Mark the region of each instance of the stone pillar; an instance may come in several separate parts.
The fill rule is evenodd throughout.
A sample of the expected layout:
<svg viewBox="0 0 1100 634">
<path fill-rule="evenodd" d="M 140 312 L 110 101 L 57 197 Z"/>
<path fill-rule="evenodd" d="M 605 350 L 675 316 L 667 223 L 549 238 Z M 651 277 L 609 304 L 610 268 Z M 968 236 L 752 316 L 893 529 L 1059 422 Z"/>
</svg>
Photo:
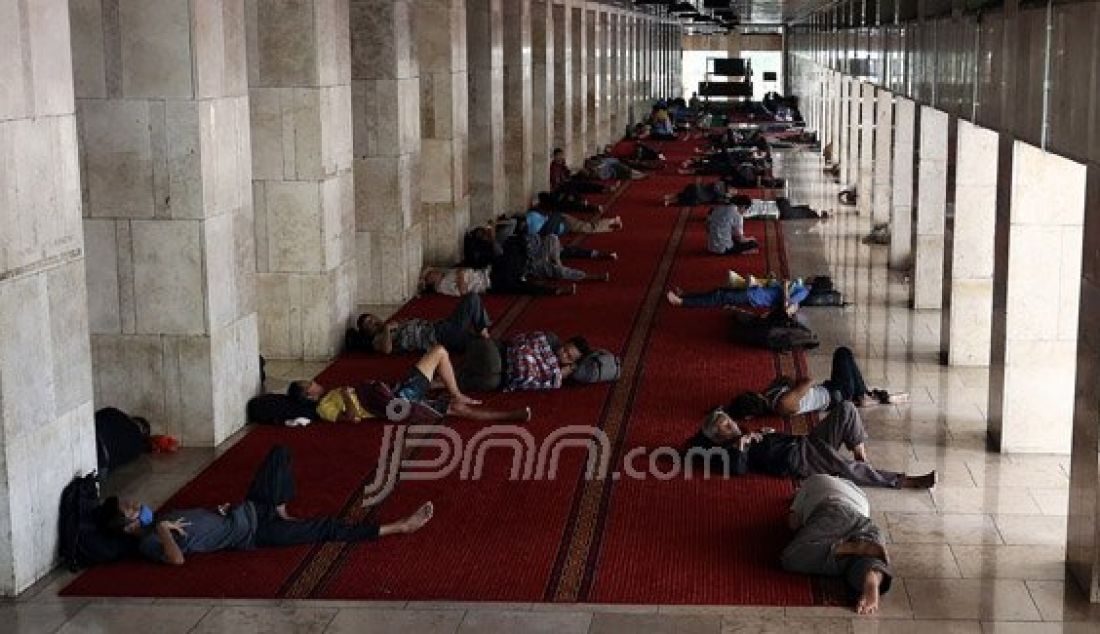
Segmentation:
<svg viewBox="0 0 1100 634">
<path fill-rule="evenodd" d="M 471 221 L 477 225 L 507 211 L 507 185 L 504 162 L 504 113 L 502 96 L 504 91 L 503 32 L 503 0 L 467 0 L 467 48 L 469 71 L 469 109 L 471 210 Z"/>
<path fill-rule="evenodd" d="M 1100 387 L 1100 336 L 1092 320 L 1100 311 L 1100 171 L 1094 165 L 1088 172 L 1087 208 L 1083 239 L 1084 253 L 1079 314 L 1076 392 L 1073 426 L 1068 519 L 1067 558 L 1069 572 L 1093 603 L 1100 602 L 1100 462 L 1096 459 L 1100 450 L 1100 408 L 1096 396 Z"/>
<path fill-rule="evenodd" d="M 572 14 L 571 26 L 572 32 L 571 45 L 572 67 L 571 71 L 573 90 L 571 103 L 573 107 L 572 128 L 572 152 L 568 159 L 571 165 L 577 166 L 587 155 L 589 148 L 588 79 L 587 61 L 588 55 L 587 19 L 586 2 L 582 0 L 572 0 L 571 8 Z"/>
<path fill-rule="evenodd" d="M 623 98 L 623 73 L 624 55 L 622 49 L 622 14 L 618 11 L 613 9 L 608 12 L 608 40 L 606 48 L 608 64 L 607 105 L 610 141 L 616 141 L 621 138 L 625 124 L 622 108 Z"/>
<path fill-rule="evenodd" d="M 624 125 L 637 122 L 635 111 L 636 103 L 636 87 L 637 79 L 636 62 L 637 56 L 635 32 L 636 16 L 632 13 L 623 13 L 623 41 L 622 45 L 623 63 L 622 87 L 623 93 L 621 106 L 623 110 Z"/>
<path fill-rule="evenodd" d="M 552 0 L 532 0 L 531 9 L 532 47 L 532 125 L 531 170 L 532 188 L 538 192 L 549 188 L 548 166 L 552 150 L 555 146 L 555 81 L 556 77 L 555 52 L 554 10 Z"/>
<path fill-rule="evenodd" d="M 1003 452 L 1069 453 L 1074 412 L 1079 304 L 1081 287 L 1083 228 L 1086 188 L 1086 166 L 1017 141 L 1014 148 L 1010 217 L 998 217 L 994 277 L 994 308 L 990 377 L 989 428 L 992 441 Z"/>
<path fill-rule="evenodd" d="M 989 365 L 993 295 L 994 243 L 996 220 L 998 165 L 998 134 L 960 119 L 958 127 L 955 191 L 955 210 L 951 243 L 949 293 L 941 336 L 941 348 L 950 366 L 985 366 Z"/>
<path fill-rule="evenodd" d="M 875 87 L 872 83 L 863 81 L 859 83 L 860 93 L 860 142 L 858 192 L 858 208 L 861 213 L 871 214 L 873 208 L 874 192 L 875 145 L 877 101 L 875 93 Z"/>
<path fill-rule="evenodd" d="M 554 114 L 554 145 L 564 151 L 568 161 L 574 163 L 576 155 L 573 141 L 575 133 L 573 121 L 574 111 L 574 102 L 573 35 L 573 12 L 570 5 L 554 3 L 552 7 L 554 46 L 553 50 Z M 550 156 L 544 157 L 544 170 L 548 176 Z"/>
<path fill-rule="evenodd" d="M 417 36 L 412 17 L 414 8 L 409 0 L 350 0 L 352 67 L 353 136 L 358 275 L 358 303 L 368 305 L 390 305 L 402 303 L 413 295 L 423 259 L 423 229 L 420 190 L 420 80 L 416 44 Z"/>
<path fill-rule="evenodd" d="M 503 149 L 506 195 L 505 210 L 515 212 L 523 211 L 529 207 L 532 196 L 531 174 L 532 170 L 532 45 L 531 0 L 503 0 L 503 52 L 504 74 Z"/>
<path fill-rule="evenodd" d="M 877 111 L 876 116 L 872 186 L 873 199 L 871 205 L 871 216 L 873 224 L 890 222 L 892 191 L 893 123 L 894 95 L 887 90 L 878 90 L 874 107 Z"/>
<path fill-rule="evenodd" d="M 415 0 L 416 50 L 419 67 L 420 132 L 420 189 L 422 216 L 424 223 L 424 260 L 434 264 L 450 264 L 460 259 L 462 236 L 470 224 L 470 193 L 468 167 L 469 130 L 468 125 L 468 82 L 466 40 L 466 0 Z"/>
<path fill-rule="evenodd" d="M 176 436 L 186 445 L 216 446 L 243 426 L 245 403 L 259 389 L 258 334 L 255 290 L 256 261 L 244 0 L 169 3 L 111 2 L 74 2 L 73 36 L 88 270 L 89 305 L 96 401 L 148 418 L 155 432 Z"/>
<path fill-rule="evenodd" d="M 70 53 L 70 19 L 66 0 L 0 0 L 0 50 L 5 61 L 0 68 L 0 203 L 0 361 L 0 549 L 0 595 L 13 596 L 47 574 L 56 562 L 58 502 L 63 487 L 74 477 L 96 469 L 88 305 L 85 276 L 85 242 L 81 222 L 81 186 L 74 101 L 74 60 Z M 75 60 L 83 78 L 103 84 L 102 39 L 98 58 Z M 76 19 L 99 19 L 97 7 L 77 7 Z"/>
<path fill-rule="evenodd" d="M 601 61 L 600 69 L 601 87 L 600 101 L 601 105 L 600 116 L 600 129 L 602 137 L 601 144 L 610 143 L 613 139 L 612 133 L 617 123 L 615 112 L 617 105 L 615 98 L 618 83 L 614 70 L 616 61 L 612 53 L 612 48 L 615 40 L 613 12 L 606 7 L 602 7 L 597 14 L 600 18 L 599 29 L 602 35 L 599 46 Z"/>
<path fill-rule="evenodd" d="M 846 103 L 845 124 L 843 131 L 844 137 L 845 157 L 842 163 L 842 186 L 859 185 L 861 126 L 861 86 L 860 81 L 852 77 L 845 77 L 846 89 Z M 864 192 L 859 191 L 861 198 Z"/>
<path fill-rule="evenodd" d="M 916 105 L 912 100 L 898 96 L 895 101 L 895 119 L 892 163 L 891 236 L 889 248 L 889 268 L 908 271 L 912 264 L 914 151 L 916 128 Z"/>
<path fill-rule="evenodd" d="M 928 106 L 922 106 L 919 121 L 919 133 L 917 189 L 917 198 L 911 293 L 911 304 L 914 309 L 940 309 L 942 304 L 947 183 L 947 163 L 949 128 L 952 120 L 948 114 Z"/>
<path fill-rule="evenodd" d="M 255 221 L 259 340 L 260 352 L 270 358 L 328 360 L 338 353 L 353 311 L 356 286 L 354 192 L 352 174 L 350 55 L 347 2 L 339 0 L 309 0 L 297 3 L 274 3 L 246 0 L 249 98 L 251 118 L 252 178 Z"/>
<path fill-rule="evenodd" d="M 602 60 L 601 50 L 602 34 L 600 28 L 600 12 L 597 4 L 585 4 L 585 21 L 587 110 L 586 111 L 587 145 L 583 146 L 585 156 L 589 155 L 602 145 L 604 139 L 601 127 L 602 113 L 602 95 L 605 88 L 600 71 Z"/>
</svg>

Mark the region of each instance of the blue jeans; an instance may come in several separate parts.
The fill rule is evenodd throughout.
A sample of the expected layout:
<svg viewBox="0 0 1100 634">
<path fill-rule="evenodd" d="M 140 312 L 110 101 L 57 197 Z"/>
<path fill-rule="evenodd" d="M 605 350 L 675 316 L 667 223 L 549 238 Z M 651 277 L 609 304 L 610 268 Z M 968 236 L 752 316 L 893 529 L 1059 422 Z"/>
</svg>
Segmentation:
<svg viewBox="0 0 1100 634">
<path fill-rule="evenodd" d="M 743 289 L 732 289 L 720 288 L 710 292 L 687 294 L 682 297 L 684 307 L 717 307 L 729 305 L 746 306 L 750 304 L 747 291 Z"/>
</svg>

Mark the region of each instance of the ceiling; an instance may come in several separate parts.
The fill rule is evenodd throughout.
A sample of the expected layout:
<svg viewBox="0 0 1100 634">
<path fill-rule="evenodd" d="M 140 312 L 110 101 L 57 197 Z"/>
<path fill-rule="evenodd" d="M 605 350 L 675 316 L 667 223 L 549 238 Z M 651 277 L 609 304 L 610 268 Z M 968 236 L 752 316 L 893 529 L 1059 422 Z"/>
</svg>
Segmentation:
<svg viewBox="0 0 1100 634">
<path fill-rule="evenodd" d="M 782 23 L 800 22 L 812 11 L 835 4 L 837 0 L 728 0 L 730 7 L 738 17 L 741 25 L 776 25 Z M 622 6 L 633 6 L 639 10 L 655 13 L 665 14 L 670 6 L 683 0 L 602 0 L 607 4 Z M 706 2 L 702 0 L 685 0 L 689 4 L 694 5 L 700 13 L 713 16 L 713 10 L 705 7 L 709 4 L 720 4 L 720 2 Z M 685 22 L 692 30 L 713 31 L 720 29 L 715 25 L 699 25 L 689 22 Z"/>
</svg>

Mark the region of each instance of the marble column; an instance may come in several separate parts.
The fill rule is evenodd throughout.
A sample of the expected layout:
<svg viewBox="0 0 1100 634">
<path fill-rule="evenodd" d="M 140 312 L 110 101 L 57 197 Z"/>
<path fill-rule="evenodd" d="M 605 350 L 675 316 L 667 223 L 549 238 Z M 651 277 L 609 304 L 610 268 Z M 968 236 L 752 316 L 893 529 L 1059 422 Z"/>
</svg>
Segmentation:
<svg viewBox="0 0 1100 634">
<path fill-rule="evenodd" d="M 576 154 L 573 141 L 575 133 L 573 121 L 574 113 L 574 104 L 573 33 L 573 12 L 570 4 L 560 4 L 555 2 L 552 7 L 553 31 L 554 42 L 553 46 L 554 118 L 554 127 L 553 132 L 554 146 L 563 150 L 570 164 L 575 164 Z M 545 161 L 547 176 L 550 157 L 546 156 Z"/>
<path fill-rule="evenodd" d="M 420 132 L 420 192 L 423 223 L 423 247 L 425 263 L 450 264 L 460 259 L 462 236 L 470 225 L 470 192 L 468 168 L 469 125 L 468 120 L 468 79 L 466 41 L 466 0 L 415 0 L 416 50 L 419 68 Z"/>
<path fill-rule="evenodd" d="M 994 257 L 994 240 L 996 221 L 999 134 L 960 119 L 956 154 L 955 205 L 950 254 L 950 280 L 945 280 L 949 292 L 941 335 L 941 350 L 950 366 L 985 366 L 989 365 L 992 318 Z"/>
<path fill-rule="evenodd" d="M 992 442 L 1003 452 L 1066 453 L 1070 452 L 1074 412 L 1079 305 L 1081 289 L 1083 229 L 1086 189 L 1086 166 L 1018 141 L 1014 145 L 1010 216 L 997 219 L 990 384 L 989 427 Z"/>
<path fill-rule="evenodd" d="M 842 186 L 859 185 L 861 126 L 861 83 L 853 77 L 845 77 L 846 87 L 846 106 L 844 134 L 845 154 L 842 163 Z M 861 198 L 864 192 L 859 191 Z"/>
<path fill-rule="evenodd" d="M 1093 603 L 1100 602 L 1100 459 L 1100 405 L 1096 396 L 1100 390 L 1100 336 L 1092 320 L 1100 313 L 1100 170 L 1094 165 L 1088 169 L 1086 209 L 1083 239 L 1083 255 L 1078 337 L 1076 392 L 1073 424 L 1068 519 L 1067 554 L 1068 571 Z"/>
<path fill-rule="evenodd" d="M 5 61 L 0 67 L 0 235 L 0 452 L 0 595 L 13 596 L 48 574 L 56 561 L 58 508 L 61 491 L 74 475 L 96 470 L 96 446 L 93 419 L 93 386 L 85 271 L 85 242 L 81 221 L 81 177 L 78 159 L 77 123 L 74 114 L 74 60 L 70 53 L 70 10 L 66 0 L 0 0 L 0 50 Z M 75 13 L 76 20 L 97 17 L 90 7 L 80 6 Z M 83 69 L 103 60 L 76 59 Z M 89 69 L 83 76 L 94 81 L 97 74 Z"/>
<path fill-rule="evenodd" d="M 600 14 L 601 21 L 600 25 L 604 36 L 601 45 L 601 56 L 602 60 L 601 69 L 602 86 L 601 105 L 601 127 L 604 143 L 608 143 L 620 137 L 616 132 L 619 128 L 616 110 L 618 106 L 617 93 L 619 83 L 616 71 L 617 58 L 614 54 L 614 48 L 616 41 L 617 16 L 613 10 L 606 7 Z"/>
<path fill-rule="evenodd" d="M 858 186 L 858 209 L 862 214 L 872 214 L 874 195 L 875 147 L 877 102 L 875 86 L 869 82 L 864 81 L 859 83 L 860 93 L 860 144 Z"/>
<path fill-rule="evenodd" d="M 878 90 L 873 107 L 877 110 L 876 117 L 872 185 L 873 199 L 871 205 L 871 218 L 873 224 L 888 223 L 890 219 L 892 195 L 893 122 L 894 102 L 893 94 L 885 90 Z"/>
<path fill-rule="evenodd" d="M 600 11 L 597 4 L 585 4 L 585 12 L 586 73 L 587 107 L 586 113 L 587 143 L 584 147 L 585 156 L 592 154 L 597 148 L 601 147 L 604 140 L 602 126 L 602 95 L 604 87 L 600 70 L 603 61 L 601 51 L 602 33 L 600 27 Z"/>
<path fill-rule="evenodd" d="M 588 59 L 587 13 L 585 0 L 572 0 L 570 5 L 572 16 L 570 25 L 572 32 L 570 47 L 572 62 L 571 74 L 572 86 L 572 152 L 569 156 L 570 165 L 578 166 L 588 154 L 589 146 L 590 126 L 589 128 Z"/>
<path fill-rule="evenodd" d="M 354 190 L 352 175 L 350 53 L 347 0 L 311 0 L 295 3 L 274 3 L 246 0 L 249 99 L 251 120 L 252 180 L 255 217 L 257 303 L 260 352 L 269 358 L 328 360 L 338 353 L 353 311 L 356 287 Z"/>
<path fill-rule="evenodd" d="M 895 101 L 895 113 L 894 138 L 892 160 L 892 177 L 891 216 L 890 220 L 891 234 L 889 249 L 889 268 L 908 271 L 912 264 L 913 210 L 914 169 L 916 123 L 916 105 L 912 100 L 898 96 Z"/>
<path fill-rule="evenodd" d="M 506 194 L 505 210 L 515 212 L 522 211 L 529 207 L 532 197 L 532 136 L 533 132 L 532 91 L 532 45 L 531 0 L 503 0 L 503 60 L 504 68 L 503 153 Z"/>
<path fill-rule="evenodd" d="M 554 14 L 552 0 L 532 0 L 531 6 L 532 50 L 532 124 L 531 171 L 532 187 L 536 192 L 549 188 L 549 160 L 555 144 L 555 88 L 556 80 Z"/>
<path fill-rule="evenodd" d="M 73 56 L 77 101 L 95 400 L 150 419 L 154 432 L 176 436 L 184 445 L 217 445 L 244 426 L 245 403 L 259 388 L 255 236 L 244 0 L 169 3 L 113 2 L 73 2 Z"/>
<path fill-rule="evenodd" d="M 834 132 L 834 149 L 835 161 L 840 167 L 840 183 L 844 188 L 850 183 L 847 179 L 848 148 L 849 105 L 849 83 L 846 77 L 837 72 L 835 90 L 835 108 L 834 117 L 835 121 Z"/>
<path fill-rule="evenodd" d="M 919 145 L 917 152 L 919 158 L 917 180 L 917 197 L 911 292 L 911 304 L 914 309 L 940 309 L 942 304 L 947 183 L 948 138 L 951 119 L 947 113 L 927 106 L 921 106 L 919 122 Z"/>
<path fill-rule="evenodd" d="M 357 303 L 367 305 L 392 305 L 402 303 L 414 294 L 423 258 L 423 229 L 420 187 L 421 170 L 420 95 L 419 61 L 416 52 L 417 35 L 413 19 L 414 6 L 410 0 L 350 0 L 353 136 L 358 276 Z"/>
<path fill-rule="evenodd" d="M 467 49 L 469 72 L 469 145 L 471 200 L 471 223 L 478 224 L 507 211 L 507 181 L 505 175 L 503 94 L 504 90 L 503 31 L 503 0 L 467 0 Z"/>
<path fill-rule="evenodd" d="M 606 48 L 608 63 L 608 103 L 609 131 L 612 141 L 618 140 L 622 135 L 626 122 L 623 116 L 623 67 L 625 59 L 622 49 L 622 29 L 623 21 L 622 14 L 615 9 L 608 12 L 608 43 Z"/>
</svg>

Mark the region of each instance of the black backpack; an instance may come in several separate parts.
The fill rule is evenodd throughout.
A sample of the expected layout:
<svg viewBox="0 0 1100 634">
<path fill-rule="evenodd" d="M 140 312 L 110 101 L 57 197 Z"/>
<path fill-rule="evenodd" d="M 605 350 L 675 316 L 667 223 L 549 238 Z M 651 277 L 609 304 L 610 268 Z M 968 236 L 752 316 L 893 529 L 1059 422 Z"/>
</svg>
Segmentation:
<svg viewBox="0 0 1100 634">
<path fill-rule="evenodd" d="M 117 468 L 135 460 L 142 454 L 148 451 L 150 430 L 147 421 L 139 417 L 132 417 L 113 406 L 97 410 L 94 415 L 96 435 L 98 469 L 100 473 L 105 475 L 111 470 Z"/>
<path fill-rule="evenodd" d="M 810 290 L 808 295 L 801 303 L 802 306 L 844 306 L 844 302 L 842 294 L 835 289 L 832 279 L 828 276 L 817 276 L 806 280 Z"/>
<path fill-rule="evenodd" d="M 98 493 L 97 475 L 93 473 L 75 479 L 62 490 L 59 512 L 59 549 L 62 562 L 72 572 L 88 566 L 116 561 L 136 552 L 136 540 L 125 535 L 104 531 L 97 525 Z"/>
<path fill-rule="evenodd" d="M 570 378 L 574 381 L 580 383 L 598 383 L 616 381 L 621 375 L 621 360 L 608 350 L 596 349 L 579 360 Z"/>
<path fill-rule="evenodd" d="M 808 328 L 793 318 L 786 315 L 784 311 L 780 310 L 763 317 L 738 311 L 733 312 L 733 334 L 734 340 L 746 345 L 765 348 L 780 352 L 818 348 L 819 342 L 817 336 Z"/>
</svg>

